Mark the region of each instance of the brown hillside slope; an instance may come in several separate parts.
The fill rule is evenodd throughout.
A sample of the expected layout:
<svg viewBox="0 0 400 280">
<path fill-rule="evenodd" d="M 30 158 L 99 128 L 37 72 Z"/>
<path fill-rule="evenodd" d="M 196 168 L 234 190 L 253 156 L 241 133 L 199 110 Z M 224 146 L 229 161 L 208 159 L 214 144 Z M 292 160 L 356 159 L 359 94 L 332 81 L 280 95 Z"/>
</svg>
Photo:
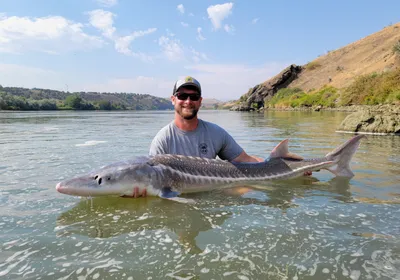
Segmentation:
<svg viewBox="0 0 400 280">
<path fill-rule="evenodd" d="M 229 108 L 232 110 L 246 111 L 254 109 L 254 103 L 259 108 L 264 106 L 264 101 L 273 97 L 280 88 L 300 88 L 306 92 L 313 90 L 318 90 L 327 85 L 340 89 L 344 89 L 352 83 L 358 76 L 377 72 L 390 71 L 400 67 L 400 56 L 392 51 L 396 43 L 400 41 L 400 23 L 396 23 L 368 36 L 336 50 L 330 52 L 302 66 L 290 65 L 275 76 L 253 87 L 237 101 L 233 103 L 224 104 L 223 108 Z"/>
<path fill-rule="evenodd" d="M 393 47 L 400 39 L 400 23 L 385 28 L 384 29 L 352 43 L 342 48 L 332 51 L 325 55 L 317 58 L 303 67 L 303 71 L 299 74 L 297 79 L 288 86 L 290 88 L 298 87 L 306 91 L 313 89 L 318 89 L 327 84 L 331 85 L 337 88 L 343 88 L 349 85 L 358 76 L 375 72 L 381 72 L 393 69 L 400 64 L 393 51 Z"/>
</svg>

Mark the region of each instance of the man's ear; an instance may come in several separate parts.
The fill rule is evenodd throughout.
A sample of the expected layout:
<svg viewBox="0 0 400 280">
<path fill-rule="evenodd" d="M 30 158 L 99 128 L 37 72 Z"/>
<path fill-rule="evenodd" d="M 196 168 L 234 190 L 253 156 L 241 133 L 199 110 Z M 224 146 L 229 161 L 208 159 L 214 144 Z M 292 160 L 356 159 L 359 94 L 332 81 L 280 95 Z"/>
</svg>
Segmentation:
<svg viewBox="0 0 400 280">
<path fill-rule="evenodd" d="M 174 106 L 175 104 L 175 97 L 173 94 L 170 99 L 171 99 L 171 102 Z"/>
</svg>

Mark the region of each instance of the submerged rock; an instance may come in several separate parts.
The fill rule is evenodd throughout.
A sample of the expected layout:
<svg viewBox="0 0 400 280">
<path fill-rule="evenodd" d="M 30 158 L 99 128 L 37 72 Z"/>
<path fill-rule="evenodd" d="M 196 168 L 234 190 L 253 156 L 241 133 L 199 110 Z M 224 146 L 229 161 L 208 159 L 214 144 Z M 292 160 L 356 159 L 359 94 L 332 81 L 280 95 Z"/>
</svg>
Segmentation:
<svg viewBox="0 0 400 280">
<path fill-rule="evenodd" d="M 354 132 L 361 132 L 377 134 L 396 134 L 400 135 L 400 114 L 396 112 L 392 111 L 374 111 L 366 109 L 355 112 L 349 115 L 343 120 L 338 129 L 339 131 Z"/>
</svg>

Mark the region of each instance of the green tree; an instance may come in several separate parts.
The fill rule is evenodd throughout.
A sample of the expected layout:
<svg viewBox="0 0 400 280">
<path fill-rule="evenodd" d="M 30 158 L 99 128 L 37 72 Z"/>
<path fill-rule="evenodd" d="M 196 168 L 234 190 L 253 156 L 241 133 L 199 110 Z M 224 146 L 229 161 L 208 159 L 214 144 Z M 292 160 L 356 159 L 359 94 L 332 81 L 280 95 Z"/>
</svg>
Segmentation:
<svg viewBox="0 0 400 280">
<path fill-rule="evenodd" d="M 66 97 L 65 101 L 65 105 L 74 109 L 81 109 L 82 107 L 83 100 L 79 95 L 75 94 L 74 95 L 70 95 Z"/>
<path fill-rule="evenodd" d="M 8 103 L 8 99 L 9 99 L 7 94 L 4 92 L 0 92 L 0 110 L 5 110 L 9 109 Z"/>
<path fill-rule="evenodd" d="M 112 110 L 113 108 L 113 107 L 110 101 L 102 100 L 98 103 L 99 105 L 99 109 L 102 110 Z"/>
<path fill-rule="evenodd" d="M 38 102 L 39 106 L 40 106 L 39 109 L 42 110 L 56 110 L 58 109 L 56 103 L 54 101 L 45 99 L 46 100 L 42 100 Z"/>
</svg>

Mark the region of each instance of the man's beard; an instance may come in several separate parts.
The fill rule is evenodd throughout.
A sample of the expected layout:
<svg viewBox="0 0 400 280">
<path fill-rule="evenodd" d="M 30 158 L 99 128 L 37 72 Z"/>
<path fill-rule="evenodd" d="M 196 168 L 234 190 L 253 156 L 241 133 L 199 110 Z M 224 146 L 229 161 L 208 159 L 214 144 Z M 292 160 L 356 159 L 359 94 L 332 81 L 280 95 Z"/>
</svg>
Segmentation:
<svg viewBox="0 0 400 280">
<path fill-rule="evenodd" d="M 198 109 L 194 108 L 185 108 L 181 107 L 179 108 L 175 108 L 175 110 L 180 116 L 186 120 L 190 120 L 196 117 L 198 112 Z M 188 109 L 192 112 L 191 113 L 187 113 L 183 111 L 184 109 Z"/>
</svg>

